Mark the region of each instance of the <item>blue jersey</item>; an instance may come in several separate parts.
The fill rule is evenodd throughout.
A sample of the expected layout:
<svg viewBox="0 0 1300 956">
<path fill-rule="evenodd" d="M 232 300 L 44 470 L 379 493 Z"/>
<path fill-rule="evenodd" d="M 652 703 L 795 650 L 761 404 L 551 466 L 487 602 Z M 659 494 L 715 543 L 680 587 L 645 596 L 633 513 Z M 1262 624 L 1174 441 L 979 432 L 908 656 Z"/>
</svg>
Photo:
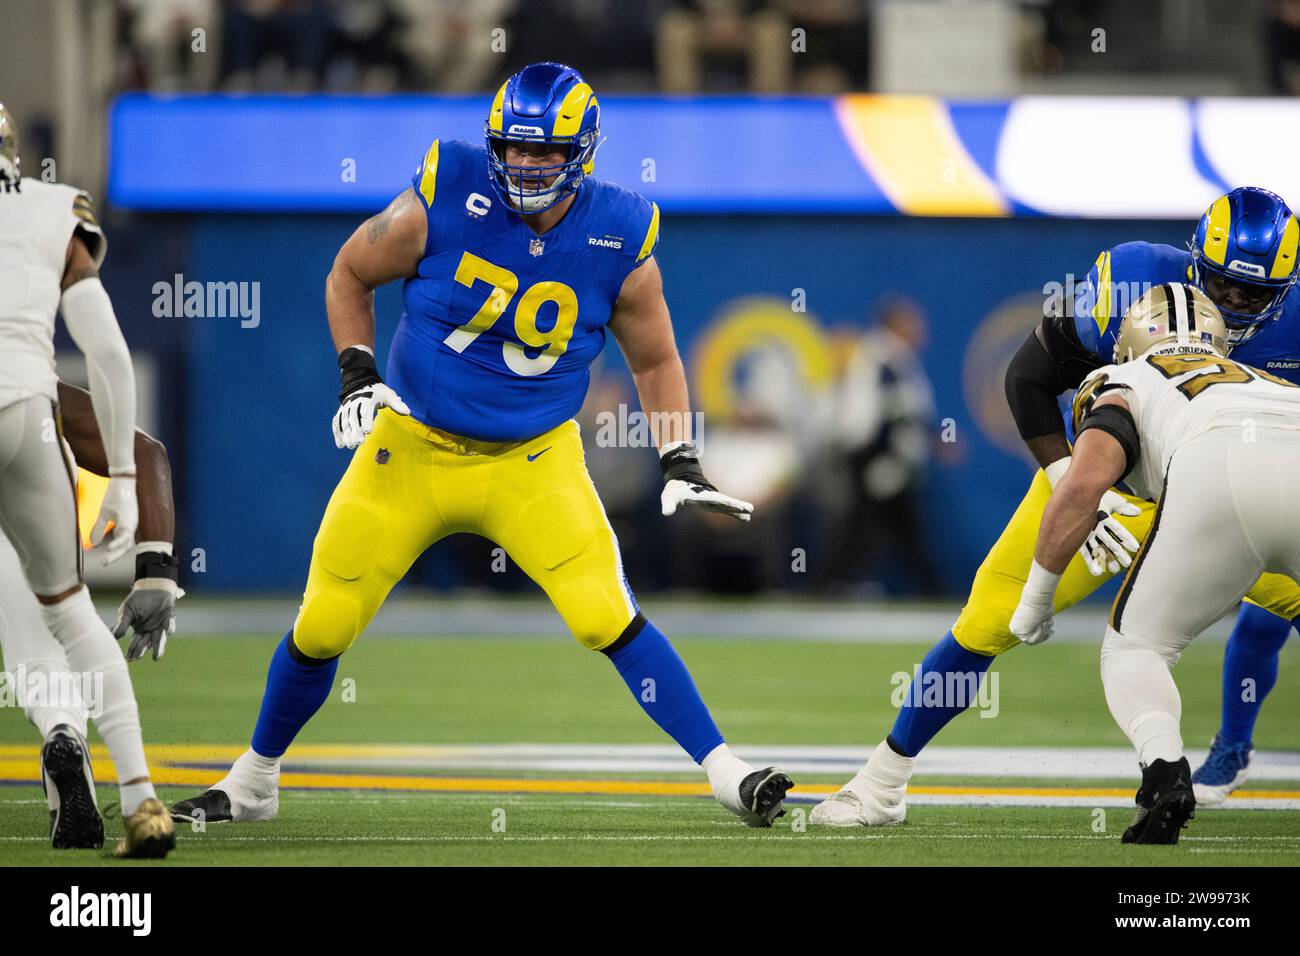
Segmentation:
<svg viewBox="0 0 1300 956">
<path fill-rule="evenodd" d="M 1191 252 L 1166 245 L 1136 241 L 1121 244 L 1102 252 L 1076 295 L 1074 314 L 1075 330 L 1082 345 L 1096 356 L 1102 365 L 1114 362 L 1114 347 L 1123 316 L 1131 304 L 1156 285 L 1167 282 L 1191 283 Z M 1268 323 L 1251 338 L 1231 350 L 1231 359 L 1300 384 L 1300 296 L 1293 291 L 1284 301 L 1283 310 L 1277 319 Z"/>
<path fill-rule="evenodd" d="M 513 441 L 534 438 L 573 417 L 582 405 L 589 384 L 589 366 L 603 348 L 607 323 L 626 277 L 653 253 L 658 238 L 659 210 L 651 201 L 612 184 L 587 178 L 562 221 L 539 237 L 492 189 L 485 148 L 458 141 L 433 142 L 411 183 L 425 210 L 429 235 L 417 275 L 403 284 L 404 311 L 389 353 L 387 379 L 418 421 L 454 434 L 483 441 Z"/>
</svg>

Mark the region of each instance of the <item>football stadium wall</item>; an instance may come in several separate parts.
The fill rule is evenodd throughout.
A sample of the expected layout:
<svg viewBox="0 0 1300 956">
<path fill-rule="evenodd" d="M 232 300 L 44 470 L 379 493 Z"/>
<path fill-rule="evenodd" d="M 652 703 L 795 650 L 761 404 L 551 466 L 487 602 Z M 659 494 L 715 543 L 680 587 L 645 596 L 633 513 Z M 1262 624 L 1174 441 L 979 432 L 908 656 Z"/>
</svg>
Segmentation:
<svg viewBox="0 0 1300 956">
<path fill-rule="evenodd" d="M 922 97 L 756 98 L 610 98 L 603 101 L 607 134 L 597 173 L 649 194 L 664 208 L 659 260 L 695 399 L 709 424 L 728 421 L 746 384 L 752 353 L 769 345 L 785 356 L 801 394 L 824 397 L 849 331 L 864 329 L 881 299 L 905 294 L 928 313 L 931 343 L 922 357 L 935 394 L 935 429 L 952 447 L 928 472 L 923 515 L 929 547 L 948 589 L 960 593 L 1025 489 L 1031 471 L 1006 410 L 1001 381 L 1006 363 L 1051 300 L 1085 276 L 1100 250 L 1133 238 L 1183 245 L 1200 210 L 1220 189 L 1253 179 L 1283 191 L 1296 170 L 1248 168 L 1232 134 L 1240 115 L 1299 108 L 1279 101 L 1224 102 L 1067 100 L 953 104 Z M 174 457 L 182 550 L 202 549 L 206 589 L 300 589 L 320 514 L 348 456 L 334 448 L 328 428 L 338 382 L 323 309 L 323 281 L 339 245 L 361 219 L 401 189 L 434 135 L 478 139 L 481 97 L 132 97 L 121 97 L 113 108 L 109 200 L 115 238 L 106 279 L 134 347 L 157 350 L 175 385 L 161 420 Z M 822 463 L 809 460 L 794 510 L 811 571 L 828 541 L 814 474 Z M 208 307 L 198 315 L 174 314 L 189 282 L 234 287 L 256 316 Z M 1063 157 L 1061 132 L 1084 127 L 1105 115 L 1108 149 Z M 401 312 L 400 289 L 392 286 L 376 296 L 381 356 Z M 611 345 L 596 368 L 596 377 L 634 404 L 620 357 Z M 640 537 L 668 534 L 650 496 L 630 511 Z M 465 580 L 455 561 L 434 559 L 420 579 L 436 585 Z M 1123 143 L 1153 123 L 1168 131 L 1152 150 L 1125 151 Z M 625 452 L 653 486 L 657 466 L 652 451 Z M 640 589 L 671 579 L 639 572 L 627 561 Z"/>
<path fill-rule="evenodd" d="M 721 412 L 719 394 L 743 365 L 743 350 L 717 342 L 774 343 L 801 358 L 810 394 L 819 389 L 816 350 L 834 348 L 829 335 L 836 329 L 865 327 L 874 302 L 898 292 L 912 297 L 929 313 L 932 343 L 923 358 L 935 392 L 937 418 L 951 420 L 955 461 L 931 469 L 925 515 L 933 552 L 949 588 L 961 589 L 1023 493 L 1030 475 L 1005 409 L 1001 380 L 1006 364 L 1043 308 L 1045 286 L 1072 273 L 1082 279 L 1101 249 L 1130 238 L 1182 243 L 1185 223 L 1119 221 L 882 219 L 861 217 L 745 218 L 666 216 L 658 254 L 675 327 L 698 403 Z M 349 456 L 335 449 L 328 429 L 338 382 L 323 310 L 323 280 L 339 245 L 356 225 L 356 216 L 197 216 L 189 240 L 185 277 L 260 283 L 260 322 L 247 328 L 236 316 L 152 320 L 181 328 L 186 342 L 184 460 L 178 497 L 190 541 L 206 549 L 206 588 L 300 588 L 320 514 Z M 380 290 L 376 304 L 381 359 L 402 308 L 397 286 Z M 618 350 L 610 343 L 599 365 L 600 373 L 626 375 Z M 774 334 L 765 318 L 781 310 L 799 335 Z M 653 452 L 630 449 L 628 461 L 657 473 Z M 807 312 L 793 312 L 792 299 L 801 289 Z M 648 506 L 645 521 L 662 521 Z"/>
</svg>

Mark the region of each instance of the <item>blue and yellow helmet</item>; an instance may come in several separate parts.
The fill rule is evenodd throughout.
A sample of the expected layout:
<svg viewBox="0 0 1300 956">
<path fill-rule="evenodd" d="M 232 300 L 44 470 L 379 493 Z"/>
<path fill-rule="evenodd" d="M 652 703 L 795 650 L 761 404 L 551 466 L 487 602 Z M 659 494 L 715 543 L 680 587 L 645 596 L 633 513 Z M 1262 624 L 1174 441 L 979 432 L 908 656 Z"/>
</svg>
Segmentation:
<svg viewBox="0 0 1300 956">
<path fill-rule="evenodd" d="M 497 92 L 484 128 L 492 182 L 498 193 L 520 213 L 535 215 L 578 189 L 594 168 L 594 156 L 599 140 L 599 105 L 592 89 L 577 71 L 560 63 L 542 62 L 529 65 L 508 79 Z M 505 162 L 506 144 L 511 142 L 552 144 L 568 156 L 563 163 L 545 166 L 515 165 Z"/>
<path fill-rule="evenodd" d="M 1229 344 L 1237 345 L 1249 338 L 1281 313 L 1285 297 L 1300 276 L 1296 247 L 1300 244 L 1300 223 L 1280 196 L 1258 187 L 1240 187 L 1217 199 L 1202 216 L 1190 245 L 1192 256 L 1192 277 L 1196 285 L 1214 300 L 1227 324 Z M 1242 305 L 1235 309 L 1226 303 L 1234 300 Z"/>
</svg>

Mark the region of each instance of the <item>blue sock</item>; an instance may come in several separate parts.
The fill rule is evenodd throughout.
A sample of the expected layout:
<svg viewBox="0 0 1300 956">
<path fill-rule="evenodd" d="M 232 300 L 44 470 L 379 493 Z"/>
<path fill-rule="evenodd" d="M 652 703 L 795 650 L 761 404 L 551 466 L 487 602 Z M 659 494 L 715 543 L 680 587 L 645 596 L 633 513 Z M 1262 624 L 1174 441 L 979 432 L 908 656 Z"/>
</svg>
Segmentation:
<svg viewBox="0 0 1300 956">
<path fill-rule="evenodd" d="M 305 656 L 292 644 L 293 634 L 291 629 L 274 652 L 268 671 L 266 686 L 251 745 L 255 752 L 265 757 L 281 757 L 299 731 L 324 703 L 328 697 L 338 665 L 338 657 L 318 662 Z"/>
<path fill-rule="evenodd" d="M 724 738 L 713 721 L 684 663 L 664 634 L 639 614 L 607 655 L 646 713 L 698 763 L 711 751 L 724 742 Z"/>
<path fill-rule="evenodd" d="M 1291 631 L 1292 623 L 1257 606 L 1243 603 L 1225 650 L 1220 738 L 1233 743 L 1250 743 L 1262 703 L 1276 682 L 1278 671 L 1278 656 Z M 1254 682 L 1250 700 L 1242 700 L 1246 695 L 1247 681 Z"/>
<path fill-rule="evenodd" d="M 959 645 L 950 631 L 928 652 L 908 689 L 898 716 L 888 738 L 891 748 L 905 756 L 915 757 L 944 726 L 975 702 L 973 690 L 977 690 L 994 658 L 969 651 Z M 950 694 L 948 689 L 958 689 L 958 693 Z"/>
</svg>

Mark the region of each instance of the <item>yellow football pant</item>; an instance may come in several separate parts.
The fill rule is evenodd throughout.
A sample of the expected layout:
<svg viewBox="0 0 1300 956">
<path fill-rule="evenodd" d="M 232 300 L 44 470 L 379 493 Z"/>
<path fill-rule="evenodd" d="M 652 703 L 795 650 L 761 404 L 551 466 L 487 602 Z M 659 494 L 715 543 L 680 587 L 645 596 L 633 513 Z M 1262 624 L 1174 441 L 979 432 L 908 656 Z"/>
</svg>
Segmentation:
<svg viewBox="0 0 1300 956">
<path fill-rule="evenodd" d="M 333 493 L 316 538 L 303 602 L 294 626 L 294 644 L 309 658 L 330 658 L 348 649 L 419 555 L 444 536 L 458 532 L 476 533 L 500 545 L 517 565 L 542 587 L 576 638 L 588 648 L 601 649 L 617 639 L 638 612 L 623 575 L 617 542 L 587 471 L 577 424 L 571 420 L 534 439 L 518 442 L 481 442 L 455 436 L 384 409 Z"/>
<path fill-rule="evenodd" d="M 1004 652 L 1020 643 L 1009 631 L 1009 621 L 1017 605 L 1031 565 L 1042 515 L 1052 490 L 1045 474 L 1040 469 L 1016 512 L 978 570 L 968 599 L 953 629 L 953 636 L 964 649 L 990 656 Z M 1267 573 L 1260 577 L 1246 599 L 1290 621 L 1300 615 L 1300 586 L 1284 575 Z M 1057 614 L 1084 599 L 1111 578 L 1109 570 L 1096 577 L 1089 572 L 1081 556 L 1075 554 L 1061 579 L 1054 599 Z M 1143 510 L 1137 517 L 1116 517 L 1140 541 L 1146 540 L 1155 512 L 1155 504 L 1128 495 L 1124 496 Z M 1208 561 L 1213 561 L 1213 541 L 1205 541 Z M 1206 573 L 1214 573 L 1211 562 Z"/>
</svg>

